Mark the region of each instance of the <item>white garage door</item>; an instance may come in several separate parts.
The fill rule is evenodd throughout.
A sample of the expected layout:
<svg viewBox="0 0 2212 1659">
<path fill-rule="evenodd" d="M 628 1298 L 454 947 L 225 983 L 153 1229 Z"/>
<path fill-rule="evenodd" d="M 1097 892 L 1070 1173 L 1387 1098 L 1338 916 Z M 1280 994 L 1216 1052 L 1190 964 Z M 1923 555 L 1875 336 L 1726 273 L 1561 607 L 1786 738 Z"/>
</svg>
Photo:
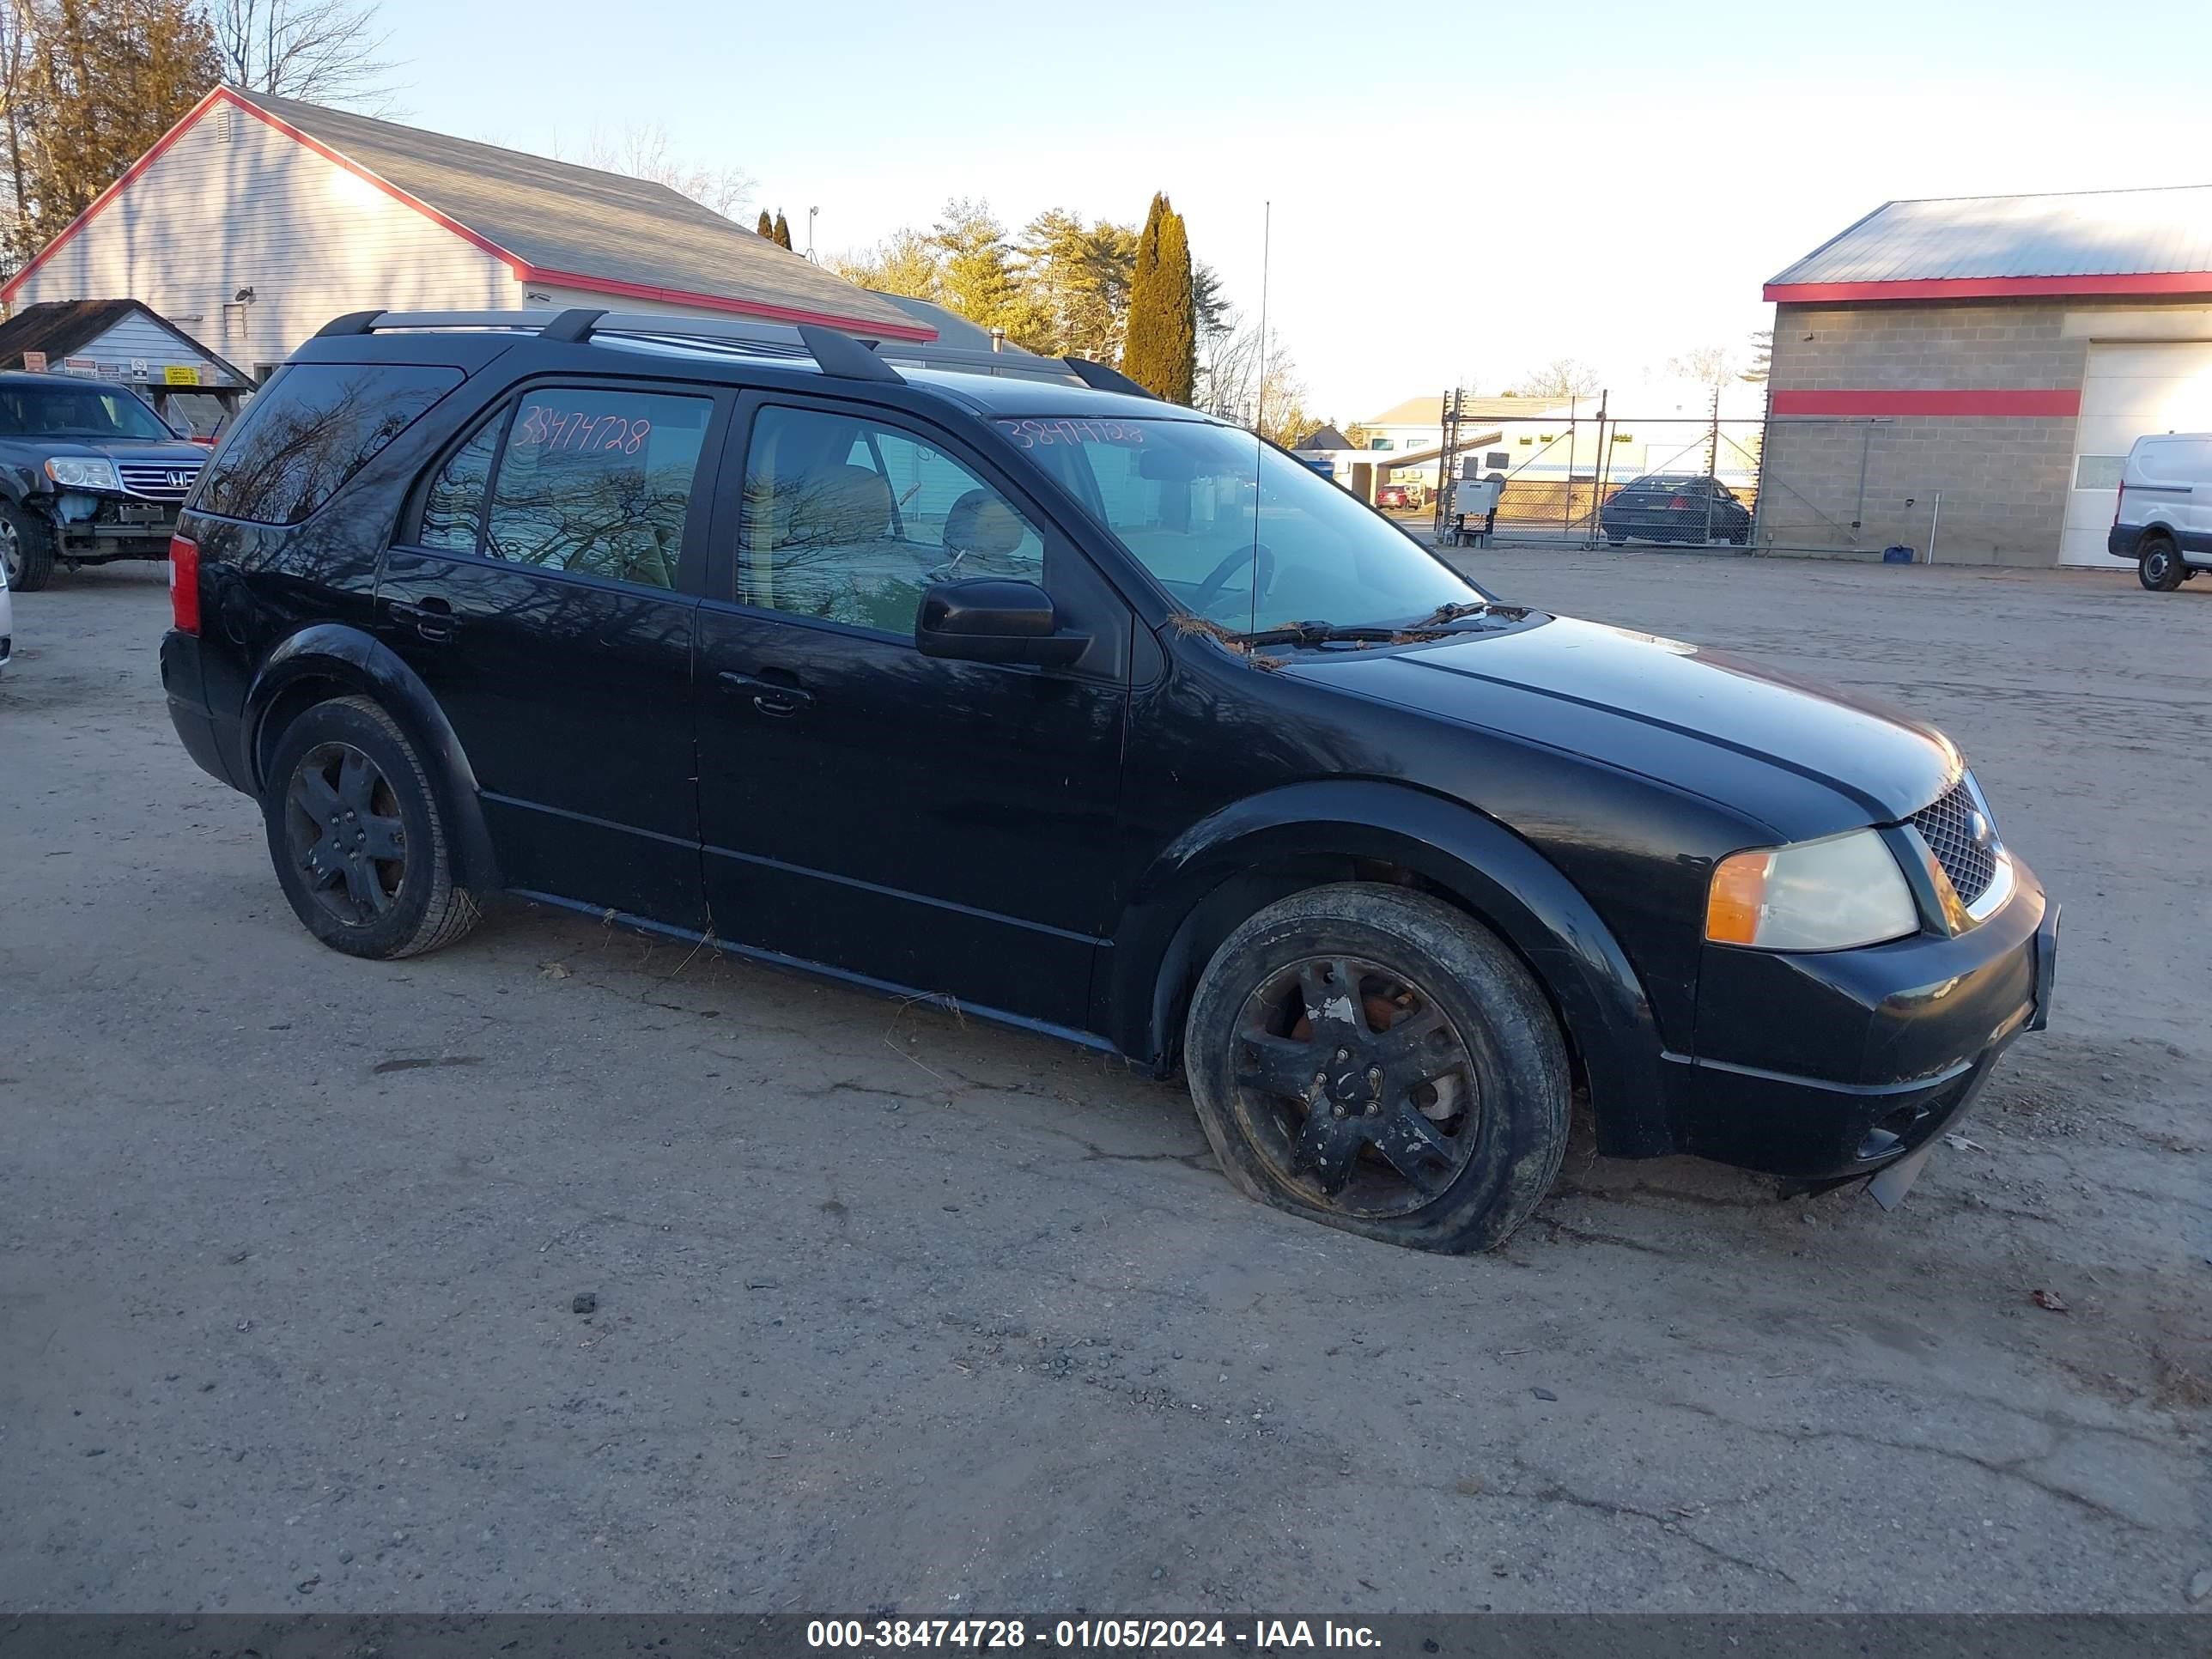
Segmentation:
<svg viewBox="0 0 2212 1659">
<path fill-rule="evenodd" d="M 2061 548 L 2062 563 L 2116 568 L 2105 549 L 2114 514 L 2122 461 L 2136 436 L 2166 431 L 2212 431 L 2212 343 L 2142 344 L 2094 344 L 2090 347 L 2080 414 L 2073 477 Z"/>
</svg>

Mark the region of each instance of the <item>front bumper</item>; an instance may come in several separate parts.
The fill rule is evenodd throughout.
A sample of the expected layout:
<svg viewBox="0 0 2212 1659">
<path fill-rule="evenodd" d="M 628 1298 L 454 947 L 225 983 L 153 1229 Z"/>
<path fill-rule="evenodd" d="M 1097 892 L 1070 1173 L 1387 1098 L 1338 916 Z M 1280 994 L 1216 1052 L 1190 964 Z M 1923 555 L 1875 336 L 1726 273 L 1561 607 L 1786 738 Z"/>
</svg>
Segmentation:
<svg viewBox="0 0 2212 1659">
<path fill-rule="evenodd" d="M 1862 950 L 1794 956 L 1708 946 L 1698 986 L 1697 1056 L 1668 1055 L 1662 1075 L 1673 1138 L 1680 1150 L 1743 1167 L 1814 1181 L 1871 1173 L 1923 1145 L 1967 1111 L 2003 1050 L 2021 1033 L 2046 1024 L 2055 980 L 2058 914 L 2027 866 L 2014 862 L 2018 885 L 2010 900 L 1978 926 L 1954 938 L 1921 937 Z"/>
<path fill-rule="evenodd" d="M 46 516 L 53 532 L 57 557 L 78 564 L 95 564 L 125 559 L 165 559 L 182 505 L 78 491 L 67 493 L 49 503 Z M 91 503 L 92 517 L 80 516 Z"/>
</svg>

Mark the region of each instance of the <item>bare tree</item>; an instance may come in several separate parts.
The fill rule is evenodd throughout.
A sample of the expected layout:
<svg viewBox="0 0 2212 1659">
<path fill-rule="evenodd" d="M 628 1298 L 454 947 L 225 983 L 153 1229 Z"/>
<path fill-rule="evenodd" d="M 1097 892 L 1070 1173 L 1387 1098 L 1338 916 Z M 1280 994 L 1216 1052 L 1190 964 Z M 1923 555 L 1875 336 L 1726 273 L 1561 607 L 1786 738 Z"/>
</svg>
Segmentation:
<svg viewBox="0 0 2212 1659">
<path fill-rule="evenodd" d="M 694 161 L 678 153 L 665 128 L 659 124 L 627 123 L 614 135 L 593 129 L 578 160 L 579 164 L 664 185 L 722 216 L 736 220 L 750 202 L 756 182 L 739 167 Z M 564 159 L 557 142 L 555 147 L 556 159 Z"/>
<path fill-rule="evenodd" d="M 1669 360 L 1666 367 L 1669 374 L 1705 387 L 1720 386 L 1738 377 L 1738 368 L 1730 349 L 1717 344 L 1693 349 Z"/>
<path fill-rule="evenodd" d="M 1529 374 L 1513 389 L 1514 396 L 1562 398 L 1584 397 L 1598 390 L 1598 375 L 1592 368 L 1575 358 L 1562 356 Z"/>
<path fill-rule="evenodd" d="M 394 61 L 383 55 L 392 36 L 380 27 L 380 0 L 215 0 L 210 9 L 226 82 L 246 90 L 381 112 L 391 103 Z"/>
</svg>

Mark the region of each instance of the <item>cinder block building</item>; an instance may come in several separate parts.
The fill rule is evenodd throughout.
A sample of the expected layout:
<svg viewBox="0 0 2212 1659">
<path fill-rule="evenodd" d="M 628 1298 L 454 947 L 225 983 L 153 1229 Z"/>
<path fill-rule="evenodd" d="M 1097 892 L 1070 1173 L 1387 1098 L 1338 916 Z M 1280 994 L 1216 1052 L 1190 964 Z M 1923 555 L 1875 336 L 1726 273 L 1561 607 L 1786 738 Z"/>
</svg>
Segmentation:
<svg viewBox="0 0 2212 1659">
<path fill-rule="evenodd" d="M 2104 551 L 2124 456 L 2141 433 L 2212 428 L 2212 186 L 2070 194 L 1889 202 L 1773 277 L 1764 294 L 1776 307 L 1756 541 L 1776 550 L 1879 552 L 1900 543 L 1938 562 L 2117 567 Z"/>
</svg>

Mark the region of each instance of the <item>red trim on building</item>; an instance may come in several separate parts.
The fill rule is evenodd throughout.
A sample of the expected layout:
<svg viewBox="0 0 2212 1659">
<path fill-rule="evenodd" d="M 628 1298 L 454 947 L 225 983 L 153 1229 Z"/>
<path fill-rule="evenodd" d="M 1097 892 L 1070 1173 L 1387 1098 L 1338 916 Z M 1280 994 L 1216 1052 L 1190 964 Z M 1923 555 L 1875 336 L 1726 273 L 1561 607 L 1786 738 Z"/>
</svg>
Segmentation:
<svg viewBox="0 0 2212 1659">
<path fill-rule="evenodd" d="M 925 343 L 938 338 L 937 331 L 926 325 L 878 323 L 738 299 L 648 286 L 537 267 L 228 88 L 221 86 L 208 94 L 0 289 L 0 301 L 12 304 L 21 285 L 131 184 L 162 156 L 204 112 L 223 102 L 248 114 L 507 264 L 518 281 L 550 283 L 630 298 L 644 298 L 784 322 L 818 324 L 878 337 Z"/>
<path fill-rule="evenodd" d="M 2073 417 L 2078 415 L 2081 394 L 2078 389 L 1838 390 L 1774 391 L 1771 397 L 1773 415 L 1857 417 L 1884 416 Z"/>
<path fill-rule="evenodd" d="M 2212 295 L 2212 271 L 2057 276 L 1765 284 L 1762 295 L 1768 302 L 1792 304 L 2081 296 L 2104 297 Z"/>
</svg>

